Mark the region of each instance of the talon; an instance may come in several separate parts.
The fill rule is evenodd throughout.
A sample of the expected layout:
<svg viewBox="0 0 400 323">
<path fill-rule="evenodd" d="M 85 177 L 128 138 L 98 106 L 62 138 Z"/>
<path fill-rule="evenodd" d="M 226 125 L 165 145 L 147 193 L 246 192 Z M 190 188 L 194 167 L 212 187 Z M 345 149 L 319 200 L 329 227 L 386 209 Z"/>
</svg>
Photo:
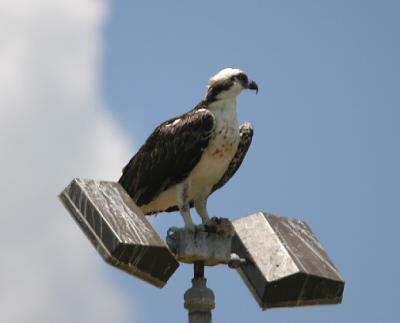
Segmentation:
<svg viewBox="0 0 400 323">
<path fill-rule="evenodd" d="M 196 231 L 196 226 L 192 223 L 189 223 L 185 224 L 185 229 L 189 231 L 194 232 Z"/>
<path fill-rule="evenodd" d="M 227 219 L 225 218 L 212 217 L 204 226 L 206 232 L 215 233 L 216 233 L 226 238 L 233 237 L 235 233 L 232 223 Z"/>
<path fill-rule="evenodd" d="M 207 232 L 207 225 L 205 224 L 201 224 L 197 226 L 196 225 L 196 229 L 199 231 Z"/>
</svg>

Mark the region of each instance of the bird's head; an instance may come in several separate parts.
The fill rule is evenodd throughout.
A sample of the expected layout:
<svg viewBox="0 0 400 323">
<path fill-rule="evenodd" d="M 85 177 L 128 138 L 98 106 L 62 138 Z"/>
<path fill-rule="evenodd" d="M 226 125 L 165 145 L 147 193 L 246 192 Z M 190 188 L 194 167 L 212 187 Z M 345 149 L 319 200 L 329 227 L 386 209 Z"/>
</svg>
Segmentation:
<svg viewBox="0 0 400 323">
<path fill-rule="evenodd" d="M 212 77 L 210 79 L 208 83 L 207 97 L 205 98 L 210 102 L 225 99 L 234 98 L 240 94 L 242 90 L 246 89 L 255 90 L 258 92 L 258 88 L 257 84 L 253 81 L 249 79 L 245 72 L 239 69 L 225 68 Z"/>
</svg>

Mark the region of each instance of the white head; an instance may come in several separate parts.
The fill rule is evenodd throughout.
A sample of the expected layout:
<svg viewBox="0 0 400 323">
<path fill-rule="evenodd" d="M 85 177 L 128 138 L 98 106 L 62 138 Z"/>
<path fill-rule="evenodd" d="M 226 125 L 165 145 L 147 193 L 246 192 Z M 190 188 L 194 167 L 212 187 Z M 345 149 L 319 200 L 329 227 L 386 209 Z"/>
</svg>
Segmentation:
<svg viewBox="0 0 400 323">
<path fill-rule="evenodd" d="M 208 83 L 207 97 L 207 101 L 211 102 L 214 101 L 232 98 L 234 98 L 240 94 L 243 89 L 249 89 L 258 91 L 258 87 L 256 83 L 248 78 L 245 72 L 239 69 L 225 68 L 212 77 L 210 79 Z"/>
</svg>

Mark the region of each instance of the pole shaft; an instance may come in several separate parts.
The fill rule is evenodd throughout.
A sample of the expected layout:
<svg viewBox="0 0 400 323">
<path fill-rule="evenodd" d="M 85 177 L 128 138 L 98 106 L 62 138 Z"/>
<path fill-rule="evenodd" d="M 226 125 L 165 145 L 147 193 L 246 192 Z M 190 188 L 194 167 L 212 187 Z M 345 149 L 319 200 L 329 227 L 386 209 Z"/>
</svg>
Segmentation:
<svg viewBox="0 0 400 323">
<path fill-rule="evenodd" d="M 196 261 L 194 264 L 194 278 L 200 278 L 204 277 L 204 262 L 200 261 Z"/>
<path fill-rule="evenodd" d="M 206 286 L 206 279 L 204 276 L 204 262 L 195 262 L 194 267 L 194 277 L 192 280 L 192 287 L 187 290 L 184 296 L 185 301 L 184 306 L 188 311 L 189 317 L 189 323 L 212 323 L 212 316 L 211 312 L 215 307 L 215 299 L 213 291 Z"/>
</svg>

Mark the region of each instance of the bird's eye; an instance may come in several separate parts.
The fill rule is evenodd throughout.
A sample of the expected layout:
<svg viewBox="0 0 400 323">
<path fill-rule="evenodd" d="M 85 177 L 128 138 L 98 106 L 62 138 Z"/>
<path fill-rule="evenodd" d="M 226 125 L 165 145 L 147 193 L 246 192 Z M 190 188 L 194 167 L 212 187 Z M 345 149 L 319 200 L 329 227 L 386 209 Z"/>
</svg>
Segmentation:
<svg viewBox="0 0 400 323">
<path fill-rule="evenodd" d="M 241 73 L 242 74 L 238 74 L 236 78 L 240 81 L 243 82 L 247 82 L 247 77 L 246 75 Z"/>
</svg>

